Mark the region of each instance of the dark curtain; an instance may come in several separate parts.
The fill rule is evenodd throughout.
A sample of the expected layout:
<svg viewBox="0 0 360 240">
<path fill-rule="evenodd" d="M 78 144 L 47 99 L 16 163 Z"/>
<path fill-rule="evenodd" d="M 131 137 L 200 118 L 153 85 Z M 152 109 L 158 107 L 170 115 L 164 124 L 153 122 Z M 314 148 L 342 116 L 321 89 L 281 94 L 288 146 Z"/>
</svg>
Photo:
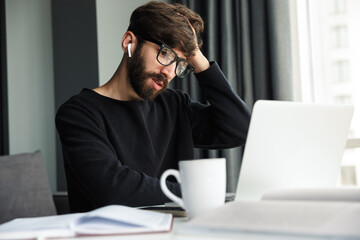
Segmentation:
<svg viewBox="0 0 360 240">
<path fill-rule="evenodd" d="M 281 100 L 292 100 L 292 71 L 290 27 L 289 4 L 288 0 L 172 0 L 185 5 L 202 16 L 205 23 L 205 31 L 203 35 L 204 45 L 202 50 L 207 59 L 217 61 L 226 76 L 230 84 L 251 109 L 256 100 L 260 99 Z M 227 158 L 227 192 L 235 192 L 242 159 L 243 147 L 225 150 L 206 150 L 196 149 L 196 158 L 223 157 Z M 202 95 L 193 74 L 186 79 L 173 81 L 172 87 L 181 89 L 189 93 L 193 99 L 204 102 Z"/>
</svg>

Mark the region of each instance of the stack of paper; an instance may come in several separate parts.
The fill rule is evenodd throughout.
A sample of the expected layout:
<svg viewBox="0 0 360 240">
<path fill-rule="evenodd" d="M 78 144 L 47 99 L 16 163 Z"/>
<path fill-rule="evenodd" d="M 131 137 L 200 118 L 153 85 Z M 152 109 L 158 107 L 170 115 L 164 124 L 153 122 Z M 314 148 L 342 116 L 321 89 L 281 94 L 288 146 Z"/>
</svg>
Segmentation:
<svg viewBox="0 0 360 240">
<path fill-rule="evenodd" d="M 183 226 L 179 231 L 180 233 L 201 234 L 211 233 L 224 234 L 231 232 L 233 234 L 242 234 L 246 233 L 259 234 L 275 234 L 297 236 L 307 236 L 331 238 L 360 238 L 360 196 L 360 189 L 354 189 L 347 190 L 339 189 L 313 189 L 311 190 L 294 190 L 276 191 L 266 194 L 263 199 L 264 201 L 239 201 L 228 203 L 223 206 L 196 217 Z M 296 196 L 299 196 L 300 200 L 296 200 Z"/>
</svg>

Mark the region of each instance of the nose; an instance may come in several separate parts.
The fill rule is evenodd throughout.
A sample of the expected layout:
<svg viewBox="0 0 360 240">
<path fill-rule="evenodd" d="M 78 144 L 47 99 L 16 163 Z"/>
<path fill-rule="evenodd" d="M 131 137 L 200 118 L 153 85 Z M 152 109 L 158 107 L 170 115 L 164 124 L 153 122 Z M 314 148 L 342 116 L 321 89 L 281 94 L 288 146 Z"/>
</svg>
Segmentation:
<svg viewBox="0 0 360 240">
<path fill-rule="evenodd" d="M 175 75 L 176 62 L 173 63 L 167 66 L 162 66 L 162 67 L 160 71 L 160 73 L 165 75 L 168 80 L 172 80 L 174 78 L 176 74 Z"/>
</svg>

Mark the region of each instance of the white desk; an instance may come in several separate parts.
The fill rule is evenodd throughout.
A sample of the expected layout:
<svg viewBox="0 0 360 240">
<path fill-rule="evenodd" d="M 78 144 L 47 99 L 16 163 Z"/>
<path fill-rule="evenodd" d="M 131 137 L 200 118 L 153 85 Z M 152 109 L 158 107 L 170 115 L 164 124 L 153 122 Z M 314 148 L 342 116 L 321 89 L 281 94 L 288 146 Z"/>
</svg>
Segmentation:
<svg viewBox="0 0 360 240">
<path fill-rule="evenodd" d="M 125 239 L 134 240 L 194 240 L 222 240 L 226 239 L 257 240 L 314 240 L 325 239 L 323 238 L 315 238 L 311 237 L 297 236 L 265 234 L 235 233 L 233 234 L 229 232 L 219 232 L 213 233 L 209 232 L 202 234 L 188 234 L 180 233 L 178 230 L 187 222 L 187 218 L 174 218 L 173 231 L 166 233 L 161 233 L 139 234 L 129 235 L 105 236 L 107 237 L 102 236 L 96 237 L 93 236 L 89 237 L 66 238 L 66 240 L 119 240 Z M 58 240 L 64 240 L 64 238 L 59 239 Z M 57 240 L 53 237 L 52 240 Z"/>
</svg>

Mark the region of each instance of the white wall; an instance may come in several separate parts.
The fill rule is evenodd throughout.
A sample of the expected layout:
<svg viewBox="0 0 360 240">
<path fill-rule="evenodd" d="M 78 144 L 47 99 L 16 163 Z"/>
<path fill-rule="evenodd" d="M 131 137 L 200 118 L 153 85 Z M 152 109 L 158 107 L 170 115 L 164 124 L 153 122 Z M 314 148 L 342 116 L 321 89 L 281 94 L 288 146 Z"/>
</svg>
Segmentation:
<svg viewBox="0 0 360 240">
<path fill-rule="evenodd" d="M 123 35 L 126 31 L 128 26 L 131 14 L 137 7 L 149 1 L 150 0 L 106 0 L 108 1 L 100 0 L 96 0 L 97 16 L 98 49 L 99 78 L 99 84 L 101 85 L 107 82 L 111 77 L 117 68 L 122 58 L 123 54 L 121 46 L 121 42 Z"/>
<path fill-rule="evenodd" d="M 55 116 L 54 90 L 51 9 L 51 0 L 6 0 L 7 61 L 8 73 L 9 144 L 11 154 L 35 151 L 40 148 L 46 165 L 52 191 L 56 191 L 56 153 L 55 146 L 56 132 L 54 120 Z M 108 81 L 116 69 L 122 57 L 123 53 L 120 45 L 122 37 L 128 26 L 130 16 L 134 9 L 149 1 L 147 0 L 96 0 L 98 41 L 99 83 L 101 85 Z"/>
<path fill-rule="evenodd" d="M 55 191 L 56 182 L 55 159 L 54 89 L 53 78 L 53 64 L 52 43 L 51 20 L 51 9 L 50 0 L 6 0 L 6 14 L 8 86 L 9 132 L 9 136 L 10 154 L 30 152 L 40 149 L 47 168 L 48 173 L 52 190 Z"/>
</svg>

